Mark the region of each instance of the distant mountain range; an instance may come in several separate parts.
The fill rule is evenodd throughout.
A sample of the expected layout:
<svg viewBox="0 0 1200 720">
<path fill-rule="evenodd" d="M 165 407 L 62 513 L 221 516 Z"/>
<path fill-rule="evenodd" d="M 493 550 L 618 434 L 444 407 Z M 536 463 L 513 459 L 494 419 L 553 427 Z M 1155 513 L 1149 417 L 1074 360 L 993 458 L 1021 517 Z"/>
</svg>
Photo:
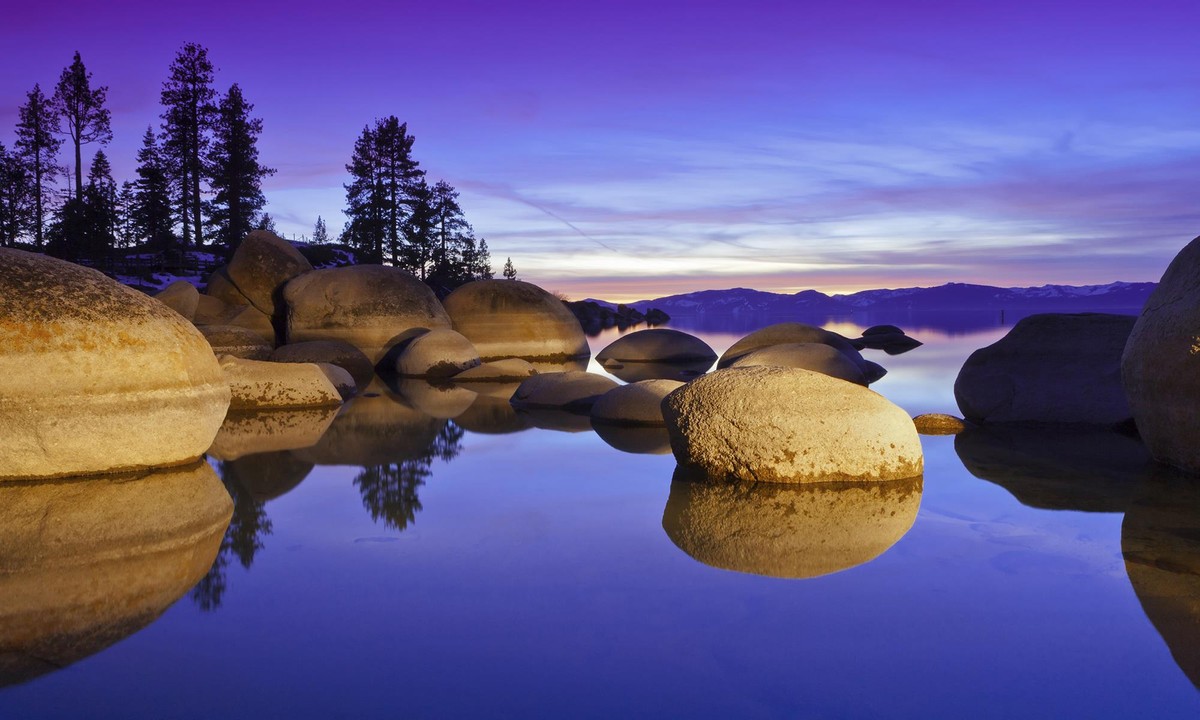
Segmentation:
<svg viewBox="0 0 1200 720">
<path fill-rule="evenodd" d="M 674 317 L 743 315 L 850 314 L 861 312 L 896 311 L 1023 310 L 1088 311 L 1121 310 L 1134 313 L 1143 305 L 1157 283 L 1114 282 L 1106 285 L 1069 286 L 1065 285 L 1045 285 L 1038 287 L 1008 288 L 958 283 L 950 283 L 935 287 L 868 290 L 846 295 L 828 295 L 811 289 L 792 294 L 781 294 L 741 288 L 702 291 L 625 304 L 643 313 L 654 307 Z M 615 304 L 600 300 L 588 299 L 605 307 L 616 308 Z"/>
</svg>

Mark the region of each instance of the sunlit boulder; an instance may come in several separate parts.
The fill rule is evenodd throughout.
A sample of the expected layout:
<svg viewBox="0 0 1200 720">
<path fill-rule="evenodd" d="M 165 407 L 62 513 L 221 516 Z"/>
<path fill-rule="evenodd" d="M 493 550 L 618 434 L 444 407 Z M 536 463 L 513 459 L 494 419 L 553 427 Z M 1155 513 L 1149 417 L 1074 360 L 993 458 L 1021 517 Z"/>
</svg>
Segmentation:
<svg viewBox="0 0 1200 720">
<path fill-rule="evenodd" d="M 176 280 L 153 295 L 154 298 L 162 302 L 191 322 L 195 316 L 200 296 L 198 290 L 189 282 L 185 280 Z"/>
<path fill-rule="evenodd" d="M 230 314 L 226 324 L 245 328 L 256 333 L 273 346 L 276 344 L 277 335 L 272 317 L 252 306 L 240 306 Z"/>
<path fill-rule="evenodd" d="M 519 409 L 532 409 L 537 408 L 587 412 L 600 396 L 618 386 L 613 380 L 597 374 L 580 371 L 541 373 L 528 378 L 519 385 L 509 402 Z"/>
<path fill-rule="evenodd" d="M 232 395 L 230 407 L 237 410 L 257 410 L 275 408 L 296 408 L 334 406 L 342 404 L 342 396 L 328 378 L 325 370 L 316 364 L 288 363 L 248 360 L 226 355 L 220 358 L 220 366 Z"/>
<path fill-rule="evenodd" d="M 210 346 L 198 330 L 172 309 L 95 271 L 46 256 L 0 248 L 0 479 L 60 476 L 179 464 L 199 458 L 211 443 L 229 404 L 230 391 Z"/>
<path fill-rule="evenodd" d="M 226 270 L 227 277 L 255 308 L 269 317 L 276 315 L 282 287 L 290 280 L 313 269 L 310 263 L 292 244 L 269 231 L 255 230 L 248 234 L 236 248 Z"/>
<path fill-rule="evenodd" d="M 408 340 L 398 355 L 393 368 L 396 374 L 405 377 L 436 378 L 449 378 L 481 364 L 479 353 L 469 340 L 454 330 L 439 328 L 422 333 Z"/>
<path fill-rule="evenodd" d="M 862 370 L 855 362 L 832 346 L 821 343 L 786 343 L 766 347 L 751 351 L 743 355 L 728 366 L 732 368 L 760 366 L 798 368 L 820 373 L 825 375 L 861 385 L 868 385 Z"/>
<path fill-rule="evenodd" d="M 683 386 L 682 382 L 670 380 L 648 380 L 615 387 L 600 396 L 592 406 L 590 413 L 593 420 L 599 423 L 635 425 L 663 425 L 662 400 L 671 392 Z"/>
<path fill-rule="evenodd" d="M 1121 359 L 1121 375 L 1131 411 L 1139 432 L 1156 459 L 1194 473 L 1200 473 L 1200 326 L 1200 238 L 1195 238 L 1171 262 L 1132 328 Z"/>
<path fill-rule="evenodd" d="M 662 409 L 677 462 L 714 478 L 785 483 L 806 483 L 842 480 L 892 480 L 922 475 L 923 456 L 919 437 L 907 413 L 880 395 L 858 385 L 802 369 L 764 367 L 722 369 L 692 381 L 664 398 Z"/>
<path fill-rule="evenodd" d="M 222 460 L 235 460 L 246 455 L 309 447 L 317 443 L 338 413 L 338 406 L 312 408 L 253 410 L 235 410 L 228 413 L 208 453 L 212 457 Z"/>
<path fill-rule="evenodd" d="M 357 388 L 361 389 L 367 387 L 374 376 L 374 364 L 360 349 L 346 342 L 334 340 L 302 342 L 280 346 L 272 351 L 268 359 L 274 362 L 305 363 L 329 363 L 340 367 L 347 371 L 353 379 Z"/>
<path fill-rule="evenodd" d="M 387 353 L 392 341 L 406 331 L 415 328 L 433 329 L 450 327 L 450 320 L 431 290 L 412 274 L 399 268 L 376 265 L 358 265 L 316 270 L 296 277 L 284 286 L 283 295 L 287 310 L 286 339 L 288 344 L 312 340 L 341 340 L 357 347 L 375 364 Z"/>
<path fill-rule="evenodd" d="M 706 361 L 710 365 L 717 359 L 717 355 L 709 345 L 699 338 L 677 330 L 662 328 L 653 328 L 630 333 L 622 336 L 597 353 L 595 358 L 601 365 L 646 362 L 669 363 L 685 363 Z"/>
<path fill-rule="evenodd" d="M 1120 358 L 1136 318 L 1131 316 L 1104 314 L 1041 314 L 1027 317 L 1018 322 L 1009 333 L 992 345 L 976 350 L 963 365 L 954 384 L 955 397 L 964 417 L 975 424 L 1015 422 L 1076 423 L 1115 425 L 1130 420 L 1131 414 L 1120 381 Z"/>
<path fill-rule="evenodd" d="M 764 327 L 747 335 L 726 350 L 718 362 L 717 368 L 727 368 L 744 355 L 759 349 L 781 344 L 815 343 L 828 345 L 839 351 L 858 366 L 868 383 L 874 382 L 882 377 L 886 372 L 880 365 L 864 359 L 861 355 L 845 337 L 828 330 L 798 322 L 784 322 Z"/>
<path fill-rule="evenodd" d="M 914 425 L 920 435 L 955 435 L 964 431 L 967 426 L 963 419 L 945 413 L 927 413 L 913 417 Z"/>
<path fill-rule="evenodd" d="M 590 353 L 586 338 L 578 321 L 560 300 L 539 287 L 526 282 L 510 280 L 480 280 L 460 286 L 444 299 L 444 305 L 455 330 L 471 341 L 484 361 L 514 357 L 532 360 L 558 361 L 576 358 L 586 358 Z"/>
<path fill-rule="evenodd" d="M 221 299 L 205 294 L 200 294 L 197 299 L 196 307 L 192 319 L 193 323 L 198 326 L 209 325 L 224 325 L 237 314 L 238 306 L 231 306 Z"/>
<path fill-rule="evenodd" d="M 206 325 L 198 328 L 210 345 L 214 354 L 218 356 L 227 355 L 250 360 L 267 360 L 271 355 L 273 348 L 271 344 L 258 333 L 245 328 L 229 325 Z"/>
<path fill-rule="evenodd" d="M 877 558 L 901 539 L 913 525 L 920 505 L 923 485 L 922 477 L 883 482 L 857 483 L 825 483 L 799 486 L 749 482 L 718 483 L 693 480 L 684 472 L 676 472 L 661 524 L 673 543 L 699 562 L 721 569 L 782 578 L 813 578 L 858 566 Z"/>
<path fill-rule="evenodd" d="M 205 575 L 216 556 L 232 511 L 231 497 L 208 464 L 198 462 L 188 466 L 132 475 L 111 475 L 0 484 L 0 634 L 0 686 L 22 682 L 65 667 L 103 649 L 149 625 Z"/>
</svg>

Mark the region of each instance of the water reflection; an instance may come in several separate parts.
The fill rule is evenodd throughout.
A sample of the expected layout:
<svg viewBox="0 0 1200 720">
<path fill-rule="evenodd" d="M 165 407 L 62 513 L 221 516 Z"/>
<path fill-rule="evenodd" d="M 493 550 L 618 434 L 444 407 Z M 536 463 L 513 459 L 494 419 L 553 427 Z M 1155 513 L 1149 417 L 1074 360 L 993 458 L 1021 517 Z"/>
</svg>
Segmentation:
<svg viewBox="0 0 1200 720">
<path fill-rule="evenodd" d="M 418 457 L 434 442 L 446 421 L 432 417 L 412 406 L 402 397 L 393 393 L 383 382 L 376 379 L 369 387 L 367 392 L 346 403 L 318 442 L 308 448 L 294 451 L 298 458 L 316 465 L 346 465 L 368 467 L 387 465 Z"/>
<path fill-rule="evenodd" d="M 328 428 L 338 413 L 338 407 L 325 408 L 279 409 L 253 411 L 237 410 L 228 412 L 207 454 L 222 460 L 234 460 L 246 455 L 308 447 L 316 443 Z"/>
<path fill-rule="evenodd" d="M 797 485 L 709 482 L 678 469 L 673 480 L 661 525 L 673 543 L 694 559 L 711 567 L 782 578 L 811 578 L 833 573 L 869 562 L 887 550 L 908 532 L 916 518 L 923 490 L 922 477 L 886 482 Z"/>
<path fill-rule="evenodd" d="M 517 389 L 519 382 L 503 383 L 482 383 L 471 383 L 470 388 L 477 395 L 470 406 L 454 418 L 456 424 L 470 432 L 485 434 L 506 434 L 519 432 L 533 427 L 527 418 L 517 413 L 510 403 L 510 399 Z"/>
<path fill-rule="evenodd" d="M 271 533 L 273 528 L 265 509 L 266 500 L 257 498 L 243 483 L 243 477 L 253 483 L 254 478 L 242 468 L 242 473 L 232 462 L 220 462 L 218 471 L 225 487 L 233 502 L 233 513 L 216 555 L 206 573 L 189 593 L 190 598 L 201 609 L 207 612 L 219 609 L 228 586 L 227 569 L 232 558 L 236 558 L 244 569 L 250 568 L 258 551 L 265 547 L 263 538 Z"/>
<path fill-rule="evenodd" d="M 434 418 L 445 419 L 452 419 L 460 415 L 472 406 L 477 394 L 474 389 L 448 383 L 433 384 L 423 379 L 407 378 L 389 380 L 389 387 L 400 397 L 419 410 Z"/>
<path fill-rule="evenodd" d="M 1200 485 L 1195 477 L 1186 477 L 1166 468 L 1158 468 L 1154 476 L 1145 482 L 1127 512 L 1122 527 L 1122 549 L 1129 579 L 1146 615 L 1165 641 L 1175 662 L 1195 686 L 1200 687 Z"/>
<path fill-rule="evenodd" d="M 422 454 L 415 457 L 394 463 L 363 468 L 354 481 L 362 496 L 363 504 L 375 521 L 383 521 L 386 527 L 399 531 L 406 529 L 415 519 L 416 513 L 422 509 L 418 494 L 418 490 L 432 474 L 433 460 L 448 462 L 455 458 L 462 450 L 461 440 L 465 432 L 453 423 L 446 423 Z"/>
<path fill-rule="evenodd" d="M 566 410 L 539 408 L 521 408 L 516 411 L 522 421 L 533 427 L 560 432 L 575 433 L 587 432 L 593 430 L 590 415 L 571 412 Z"/>
<path fill-rule="evenodd" d="M 99 651 L 150 624 L 204 575 L 217 552 L 232 511 L 229 497 L 209 465 L 200 463 L 191 466 L 134 475 L 84 477 L 57 481 L 0 483 L 0 686 L 19 683 L 66 666 Z"/>
<path fill-rule="evenodd" d="M 649 426 L 631 426 L 593 421 L 592 426 L 598 436 L 610 446 L 623 452 L 634 454 L 667 454 L 671 452 L 669 435 L 665 427 Z"/>
<path fill-rule="evenodd" d="M 705 373 L 714 365 L 714 361 L 687 361 L 673 363 L 645 362 L 610 363 L 602 367 L 606 372 L 623 381 L 629 383 L 655 379 L 666 379 L 687 382 Z"/>
<path fill-rule="evenodd" d="M 1042 509 L 1102 512 L 1124 512 L 1139 484 L 1151 467 L 1151 460 L 1142 442 L 1138 438 L 1105 428 L 998 425 L 971 426 L 955 437 L 954 447 L 967 470 L 976 477 L 1004 487 L 1023 505 Z"/>
</svg>

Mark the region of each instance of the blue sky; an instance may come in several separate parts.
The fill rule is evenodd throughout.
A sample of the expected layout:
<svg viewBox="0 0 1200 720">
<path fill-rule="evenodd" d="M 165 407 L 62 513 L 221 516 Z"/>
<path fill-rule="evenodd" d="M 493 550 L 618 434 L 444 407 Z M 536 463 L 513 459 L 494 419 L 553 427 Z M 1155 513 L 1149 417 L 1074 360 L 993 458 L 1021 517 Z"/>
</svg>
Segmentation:
<svg viewBox="0 0 1200 720">
<path fill-rule="evenodd" d="M 265 123 L 261 158 L 279 170 L 266 184 L 268 207 L 284 234 L 309 234 L 318 214 L 340 229 L 346 163 L 358 132 L 375 118 L 395 113 L 417 138 L 414 153 L 431 176 L 455 184 L 477 233 L 487 238 L 498 268 L 509 255 L 524 278 L 569 295 L 628 300 L 699 289 L 744 286 L 785 292 L 811 288 L 834 292 L 958 281 L 1008 285 L 1156 280 L 1175 252 L 1200 231 L 1200 47 L 1193 35 L 1200 13 L 1195 2 L 975 2 L 840 2 L 836 3 L 453 3 L 257 3 L 248 8 L 220 1 L 180 10 L 133 2 L 108 10 L 70 2 L 10 10 L 0 33 L 0 141 L 11 143 L 16 108 L 35 81 L 50 89 L 75 49 L 110 94 L 116 138 L 109 150 L 119 180 L 132 174 L 134 152 L 147 123 L 158 124 L 158 90 L 175 51 L 188 40 L 208 46 L 221 91 L 237 81 Z"/>
</svg>

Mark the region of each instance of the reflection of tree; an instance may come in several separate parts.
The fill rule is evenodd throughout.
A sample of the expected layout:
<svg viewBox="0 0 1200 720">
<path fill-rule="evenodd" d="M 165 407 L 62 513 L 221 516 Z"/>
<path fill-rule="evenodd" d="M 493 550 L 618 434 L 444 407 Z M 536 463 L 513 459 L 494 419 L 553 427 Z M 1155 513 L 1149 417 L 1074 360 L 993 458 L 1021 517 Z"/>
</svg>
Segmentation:
<svg viewBox="0 0 1200 720">
<path fill-rule="evenodd" d="M 233 516 L 222 541 L 220 549 L 209 571 L 191 592 L 191 599 L 204 611 L 211 611 L 220 607 L 222 597 L 227 587 L 226 569 L 232 556 L 236 556 L 243 568 L 249 569 L 258 550 L 264 547 L 261 537 L 271 534 L 272 524 L 266 513 L 264 502 L 255 500 L 239 477 L 232 463 L 222 461 L 218 465 L 218 471 L 226 488 L 234 502 Z"/>
<path fill-rule="evenodd" d="M 465 432 L 452 422 L 447 422 L 424 452 L 416 457 L 392 464 L 364 467 L 354 481 L 362 495 L 364 507 L 368 510 L 375 521 L 382 519 L 387 527 L 402 531 L 415 520 L 415 516 L 422 508 L 418 495 L 418 490 L 432 474 L 432 465 L 435 458 L 449 463 L 461 450 L 461 440 Z"/>
</svg>

